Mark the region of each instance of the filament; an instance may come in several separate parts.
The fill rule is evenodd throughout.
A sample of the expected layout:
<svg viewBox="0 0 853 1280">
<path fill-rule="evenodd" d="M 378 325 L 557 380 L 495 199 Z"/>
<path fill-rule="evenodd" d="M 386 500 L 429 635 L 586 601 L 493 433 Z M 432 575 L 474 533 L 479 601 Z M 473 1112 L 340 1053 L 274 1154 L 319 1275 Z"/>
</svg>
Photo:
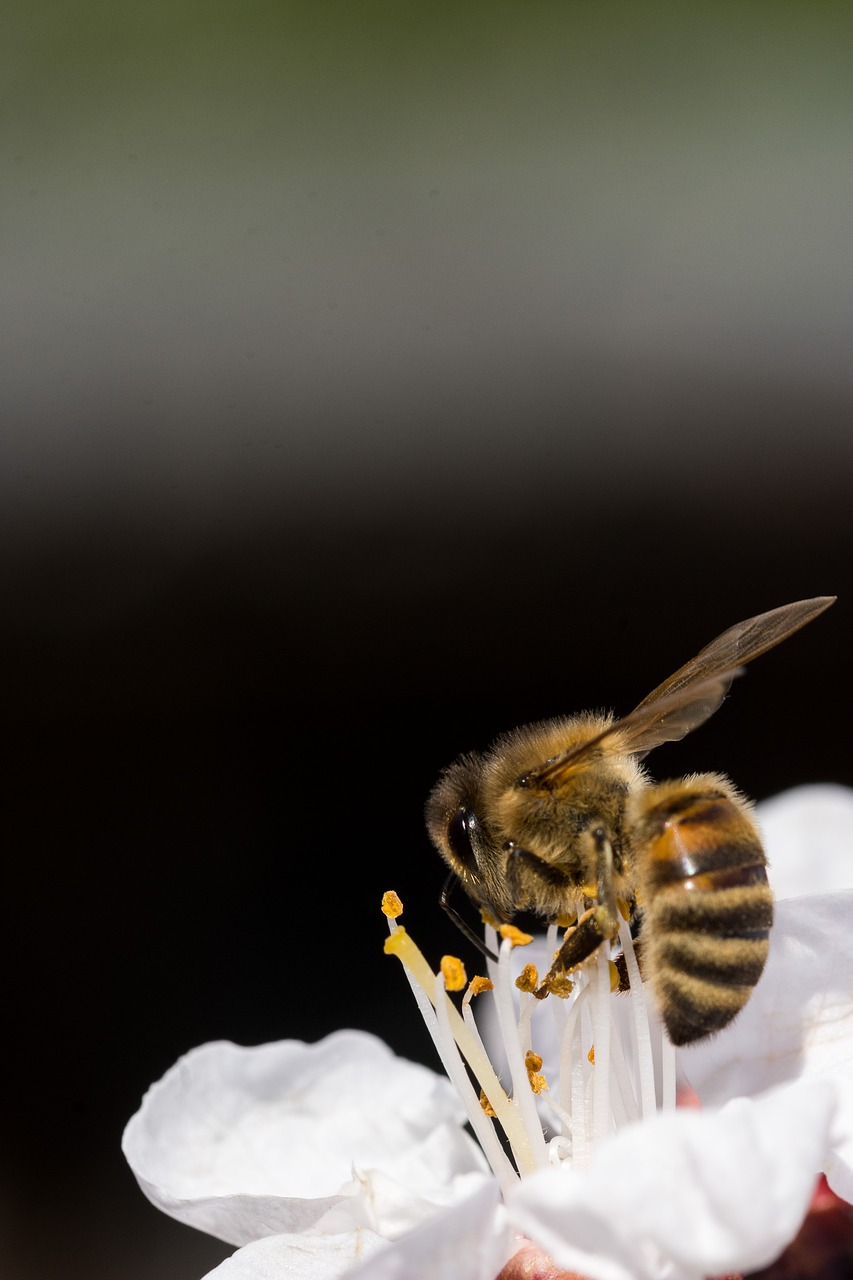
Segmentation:
<svg viewBox="0 0 853 1280">
<path fill-rule="evenodd" d="M 540 1162 L 534 1158 L 530 1139 L 514 1101 L 508 1098 L 497 1077 L 478 1037 L 472 1036 L 461 1015 L 442 989 L 437 992 L 436 976 L 418 948 L 403 927 L 393 927 L 386 942 L 386 950 L 396 954 L 414 981 L 422 990 L 434 1009 L 439 997 L 447 1016 L 448 1038 L 458 1046 L 495 1112 L 508 1138 L 520 1172 L 530 1172 Z M 451 1074 L 445 1059 L 449 1057 L 447 1046 L 442 1037 L 436 1036 L 435 1043 L 445 1069 Z M 544 1142 L 537 1116 L 536 1129 L 543 1147 Z M 525 1072 L 525 1089 L 532 1101 Z"/>
<path fill-rule="evenodd" d="M 644 991 L 629 927 L 623 920 L 619 928 L 619 936 L 623 949 L 629 980 L 634 1021 L 637 1055 L 637 1067 L 639 1074 L 641 1111 L 643 1119 L 650 1119 L 656 1113 L 656 1098 L 651 1038 Z"/>
<path fill-rule="evenodd" d="M 610 1061 L 611 1003 L 609 957 L 601 953 L 598 957 L 590 978 L 594 988 L 592 1003 L 593 1040 L 595 1059 L 593 1070 L 594 1089 L 593 1100 L 593 1142 L 600 1142 L 613 1129 L 610 1095 Z"/>
<path fill-rule="evenodd" d="M 515 939 L 499 939 L 493 927 L 486 925 L 486 944 L 497 959 L 486 960 L 491 983 L 475 977 L 460 1001 L 454 1002 L 447 993 L 444 972 L 435 973 L 406 931 L 390 920 L 386 951 L 398 955 L 447 1075 L 458 1090 L 472 1129 L 504 1191 L 527 1174 L 550 1164 L 570 1164 L 578 1171 L 586 1169 L 593 1149 L 620 1127 L 676 1106 L 677 1055 L 663 1028 L 660 1032 L 659 1101 L 656 1080 L 657 1029 L 653 1039 L 646 996 L 628 925 L 620 922 L 619 937 L 628 979 L 628 995 L 614 996 L 611 989 L 611 947 L 607 944 L 572 974 L 563 999 L 552 992 L 543 1000 L 532 994 L 529 975 L 516 987 L 511 957 Z M 512 1088 L 511 1096 L 500 1082 L 477 1025 L 472 1004 L 474 994 L 479 1001 L 491 999 Z M 556 1033 L 556 1060 L 541 1066 L 549 1048 L 539 1049 L 537 1030 Z M 557 945 L 557 926 L 550 926 L 546 938 L 549 958 Z M 539 1110 L 557 1130 L 547 1142 Z M 543 1004 L 553 1011 L 533 1028 Z M 446 960 L 442 968 L 454 974 L 456 966 Z"/>
<path fill-rule="evenodd" d="M 500 947 L 497 980 L 495 988 L 496 1009 L 513 1085 L 513 1099 L 518 1105 L 526 1131 L 532 1136 L 532 1157 L 537 1167 L 544 1167 L 548 1161 L 540 1122 L 534 1096 L 530 1088 L 514 1007 L 511 969 L 509 959 L 512 946 L 510 940 L 503 940 Z"/>
</svg>

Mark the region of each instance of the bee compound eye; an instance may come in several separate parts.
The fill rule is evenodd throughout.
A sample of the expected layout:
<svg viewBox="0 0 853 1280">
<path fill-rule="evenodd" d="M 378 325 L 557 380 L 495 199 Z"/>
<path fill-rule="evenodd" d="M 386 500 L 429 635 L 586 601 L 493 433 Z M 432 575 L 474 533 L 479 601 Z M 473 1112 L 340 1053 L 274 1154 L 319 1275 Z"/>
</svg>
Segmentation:
<svg viewBox="0 0 853 1280">
<path fill-rule="evenodd" d="M 464 869 L 471 871 L 476 870 L 476 859 L 472 839 L 478 828 L 478 824 L 476 816 L 472 810 L 463 805 L 456 809 L 448 821 L 447 830 L 447 840 L 451 852 Z"/>
</svg>

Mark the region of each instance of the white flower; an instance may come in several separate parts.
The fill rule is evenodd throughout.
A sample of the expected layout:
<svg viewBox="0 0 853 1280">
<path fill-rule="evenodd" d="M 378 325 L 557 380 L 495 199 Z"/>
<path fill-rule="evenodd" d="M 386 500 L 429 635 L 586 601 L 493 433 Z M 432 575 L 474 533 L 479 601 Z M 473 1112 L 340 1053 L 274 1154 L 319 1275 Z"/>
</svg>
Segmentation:
<svg viewBox="0 0 853 1280">
<path fill-rule="evenodd" d="M 207 1044 L 187 1054 L 150 1090 L 124 1132 L 123 1150 L 146 1196 L 172 1216 L 237 1245 L 278 1233 L 338 1234 L 357 1229 L 391 1240 L 464 1196 L 487 1179 L 482 1155 L 463 1129 L 464 1112 L 449 1082 L 426 1068 L 396 1057 L 380 1040 L 360 1031 L 340 1031 L 311 1046 L 293 1040 L 246 1049 L 227 1042 Z"/>
<path fill-rule="evenodd" d="M 757 1269 L 771 1262 L 792 1239 L 807 1210 L 830 1136 L 835 1103 L 832 1087 L 810 1088 L 803 1084 L 754 1100 L 739 1097 L 717 1112 L 689 1110 L 661 1115 L 647 1125 L 633 1125 L 595 1151 L 583 1175 L 566 1168 L 551 1169 L 522 1182 L 509 1205 L 512 1221 L 560 1265 L 601 1280 L 655 1280 L 664 1276 L 697 1277 Z"/>
<path fill-rule="evenodd" d="M 148 1095 L 125 1133 L 124 1150 L 147 1196 L 170 1214 L 244 1247 L 213 1273 L 220 1280 L 356 1280 L 406 1280 L 413 1275 L 441 1280 L 493 1280 L 524 1234 L 559 1264 L 597 1280 L 685 1280 L 768 1265 L 797 1233 L 821 1170 L 839 1195 L 853 1201 L 853 891 L 821 892 L 778 902 L 768 965 L 747 1007 L 729 1028 L 713 1039 L 675 1054 L 643 1011 L 643 992 L 611 999 L 607 960 L 591 965 L 569 1002 L 515 993 L 508 942 L 492 975 L 508 1067 L 496 1080 L 465 998 L 461 1015 L 402 929 L 395 934 L 441 1056 L 465 1103 L 435 1074 L 398 1058 L 371 1036 L 343 1031 L 311 1047 L 292 1042 L 244 1050 L 228 1044 L 207 1045 L 182 1059 Z M 806 889 L 822 891 L 853 879 L 853 794 L 838 788 L 804 788 L 759 808 L 777 894 L 784 897 L 806 872 Z M 673 1110 L 677 1071 L 698 1091 L 704 1110 Z M 476 1098 L 471 1068 L 500 1118 L 513 1163 Z M 467 1113 L 492 1168 L 491 1176 L 462 1127 Z"/>
<path fill-rule="evenodd" d="M 756 812 L 769 860 L 769 874 L 775 897 L 779 899 L 828 892 L 853 887 L 853 830 L 853 792 L 848 788 L 833 784 L 813 784 L 794 788 L 760 804 Z"/>
</svg>

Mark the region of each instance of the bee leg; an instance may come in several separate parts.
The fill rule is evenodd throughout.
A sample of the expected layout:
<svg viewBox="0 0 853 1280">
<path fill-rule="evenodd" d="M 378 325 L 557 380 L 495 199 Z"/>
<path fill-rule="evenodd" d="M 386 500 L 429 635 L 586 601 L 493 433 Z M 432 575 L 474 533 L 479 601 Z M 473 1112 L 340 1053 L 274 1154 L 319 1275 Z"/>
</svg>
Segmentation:
<svg viewBox="0 0 853 1280">
<path fill-rule="evenodd" d="M 578 967 L 597 950 L 605 939 L 605 935 L 600 931 L 595 908 L 591 910 L 581 917 L 579 923 L 565 938 L 554 959 L 552 966 L 535 993 L 537 999 L 542 999 L 549 994 L 552 982 L 563 978 L 564 972 Z"/>
<path fill-rule="evenodd" d="M 557 952 L 551 972 L 576 968 L 595 952 L 606 937 L 600 930 L 595 910 L 594 909 L 582 917 L 577 927 L 570 932 Z"/>
<path fill-rule="evenodd" d="M 440 897 L 440 905 L 466 939 L 473 944 L 484 957 L 497 963 L 498 958 L 494 953 L 458 913 L 449 901 L 450 894 L 459 882 L 455 873 L 451 872 L 445 882 Z"/>
<path fill-rule="evenodd" d="M 612 845 L 604 828 L 600 826 L 593 829 L 591 833 L 595 849 L 597 896 L 597 903 L 594 910 L 598 927 L 603 938 L 612 938 L 619 928 L 619 918 L 614 877 L 614 855 Z"/>
<path fill-rule="evenodd" d="M 603 942 L 612 938 L 619 929 L 619 917 L 614 878 L 614 859 L 612 845 L 604 828 L 599 826 L 590 831 L 595 852 L 597 900 L 593 906 L 579 918 L 577 926 L 565 939 L 556 956 L 551 968 L 536 994 L 541 999 L 547 994 L 551 980 L 559 977 L 566 971 L 577 967 L 596 951 Z"/>
<path fill-rule="evenodd" d="M 507 865 L 507 874 L 514 896 L 518 897 L 521 891 L 518 881 L 518 870 L 521 865 L 525 867 L 546 884 L 558 890 L 573 886 L 575 879 L 562 868 L 547 861 L 535 853 L 512 842 L 508 842 L 505 848 L 510 856 Z"/>
</svg>

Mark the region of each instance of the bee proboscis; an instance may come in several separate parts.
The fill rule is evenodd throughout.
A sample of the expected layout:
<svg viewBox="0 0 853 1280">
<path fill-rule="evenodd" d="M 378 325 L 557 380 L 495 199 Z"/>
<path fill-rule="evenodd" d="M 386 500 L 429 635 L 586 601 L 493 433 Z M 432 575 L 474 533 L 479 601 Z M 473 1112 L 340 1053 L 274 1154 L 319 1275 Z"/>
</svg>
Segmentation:
<svg viewBox="0 0 853 1280">
<path fill-rule="evenodd" d="M 725 1027 L 745 1005 L 765 966 L 774 905 L 766 873 L 766 858 L 750 805 L 725 776 L 708 773 L 656 784 L 640 762 L 656 745 L 681 738 L 714 714 L 741 668 L 821 614 L 836 598 L 829 596 L 796 602 L 746 620 L 724 632 L 654 690 L 624 719 L 589 712 L 523 727 L 500 737 L 485 753 L 463 755 L 445 771 L 428 799 L 425 818 L 434 844 L 473 902 L 499 921 L 509 922 L 518 911 L 530 910 L 549 921 L 578 916 L 577 926 L 568 931 L 539 994 L 546 995 L 549 980 L 581 965 L 618 932 L 620 904 L 626 904 L 639 920 L 644 979 L 650 984 L 671 1041 L 678 1046 L 694 1042 Z"/>
</svg>

